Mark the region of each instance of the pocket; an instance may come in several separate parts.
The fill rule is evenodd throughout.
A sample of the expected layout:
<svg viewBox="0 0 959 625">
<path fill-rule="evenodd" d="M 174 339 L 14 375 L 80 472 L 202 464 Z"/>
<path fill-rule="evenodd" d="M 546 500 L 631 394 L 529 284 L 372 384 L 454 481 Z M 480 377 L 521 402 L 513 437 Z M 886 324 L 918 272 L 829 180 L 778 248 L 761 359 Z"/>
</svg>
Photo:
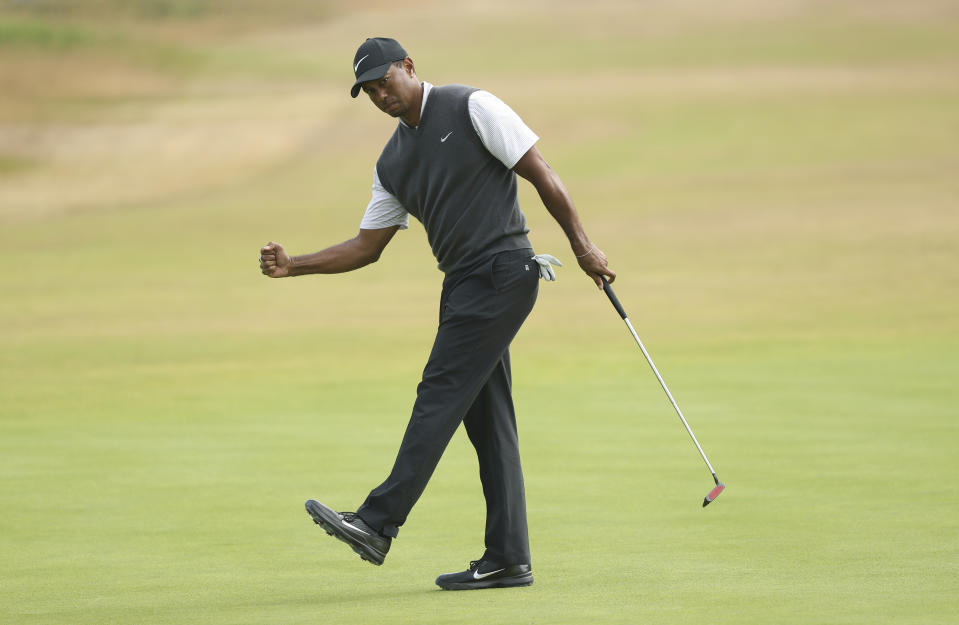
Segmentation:
<svg viewBox="0 0 959 625">
<path fill-rule="evenodd" d="M 533 254 L 531 250 L 516 250 L 501 253 L 494 257 L 491 267 L 491 279 L 494 289 L 498 292 L 503 292 L 531 284 L 535 285 L 538 274 L 538 269 L 535 261 L 531 258 Z"/>
</svg>

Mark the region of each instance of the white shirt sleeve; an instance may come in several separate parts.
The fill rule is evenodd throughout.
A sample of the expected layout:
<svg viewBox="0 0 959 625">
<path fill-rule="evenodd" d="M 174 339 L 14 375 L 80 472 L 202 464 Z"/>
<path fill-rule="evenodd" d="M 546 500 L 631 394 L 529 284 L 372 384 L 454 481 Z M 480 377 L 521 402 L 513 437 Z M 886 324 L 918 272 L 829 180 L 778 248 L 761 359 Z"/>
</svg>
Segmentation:
<svg viewBox="0 0 959 625">
<path fill-rule="evenodd" d="M 471 94 L 468 102 L 469 112 L 473 126 L 487 150 L 510 170 L 530 148 L 540 139 L 508 105 L 494 95 L 486 91 L 480 90 Z"/>
<path fill-rule="evenodd" d="M 396 197 L 387 191 L 382 185 L 375 168 L 372 189 L 372 196 L 360 225 L 360 229 L 381 229 L 399 225 L 400 229 L 407 229 L 409 222 L 409 214 Z"/>
</svg>

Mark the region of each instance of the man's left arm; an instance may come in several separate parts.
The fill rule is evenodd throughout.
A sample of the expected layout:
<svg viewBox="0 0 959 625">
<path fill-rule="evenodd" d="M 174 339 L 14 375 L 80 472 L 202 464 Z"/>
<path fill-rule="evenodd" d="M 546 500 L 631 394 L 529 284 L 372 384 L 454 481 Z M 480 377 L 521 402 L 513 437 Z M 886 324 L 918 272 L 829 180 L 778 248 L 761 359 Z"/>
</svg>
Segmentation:
<svg viewBox="0 0 959 625">
<path fill-rule="evenodd" d="M 563 230 L 569 240 L 573 252 L 580 266 L 602 290 L 601 276 L 606 276 L 610 282 L 614 282 L 616 274 L 608 268 L 606 255 L 597 247 L 589 241 L 580 221 L 575 207 L 570 196 L 558 174 L 550 167 L 534 145 L 520 159 L 513 167 L 514 172 L 531 183 L 536 189 L 544 205 Z"/>
</svg>

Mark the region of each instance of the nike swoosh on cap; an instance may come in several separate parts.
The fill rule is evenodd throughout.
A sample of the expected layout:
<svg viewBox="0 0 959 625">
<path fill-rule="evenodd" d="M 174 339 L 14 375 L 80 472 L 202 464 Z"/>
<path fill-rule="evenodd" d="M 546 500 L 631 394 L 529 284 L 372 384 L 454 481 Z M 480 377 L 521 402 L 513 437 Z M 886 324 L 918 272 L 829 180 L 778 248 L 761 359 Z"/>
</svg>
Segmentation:
<svg viewBox="0 0 959 625">
<path fill-rule="evenodd" d="M 473 576 L 474 579 L 477 580 L 483 579 L 494 574 L 501 572 L 505 570 L 505 568 L 503 568 L 490 572 L 481 574 L 478 570 L 474 571 Z"/>
<path fill-rule="evenodd" d="M 368 54 L 363 57 L 358 61 L 354 67 L 354 72 L 357 72 L 358 70 L 359 65 L 370 55 Z"/>
</svg>

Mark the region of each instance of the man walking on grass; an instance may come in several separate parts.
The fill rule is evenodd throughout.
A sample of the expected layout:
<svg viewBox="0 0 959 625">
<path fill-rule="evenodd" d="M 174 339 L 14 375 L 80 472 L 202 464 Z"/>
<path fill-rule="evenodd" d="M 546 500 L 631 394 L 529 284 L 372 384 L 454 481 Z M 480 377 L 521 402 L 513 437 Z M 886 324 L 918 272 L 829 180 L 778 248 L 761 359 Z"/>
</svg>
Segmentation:
<svg viewBox="0 0 959 625">
<path fill-rule="evenodd" d="M 376 261 L 397 231 L 406 228 L 411 214 L 421 222 L 444 278 L 437 335 L 417 391 L 415 406 L 391 472 L 355 512 L 338 512 L 311 498 L 305 505 L 313 521 L 371 563 L 382 564 L 391 544 L 426 485 L 461 421 L 477 453 L 486 505 L 485 552 L 464 571 L 441 575 L 435 581 L 443 589 L 468 589 L 530 585 L 533 580 L 527 528 L 525 496 L 511 388 L 509 345 L 535 304 L 540 276 L 551 280 L 556 259 L 548 255 L 534 255 L 517 197 L 516 174 L 532 183 L 548 211 L 562 227 L 581 268 L 601 287 L 601 277 L 615 278 L 602 251 L 588 240 L 566 188 L 535 147 L 538 138 L 505 103 L 488 92 L 460 85 L 434 86 L 417 78 L 413 61 L 395 39 L 368 38 L 355 53 L 353 98 L 362 90 L 379 109 L 400 121 L 375 165 L 372 197 L 355 238 L 311 254 L 291 257 L 281 245 L 272 242 L 261 248 L 260 271 L 273 278 L 354 270 Z"/>
</svg>

